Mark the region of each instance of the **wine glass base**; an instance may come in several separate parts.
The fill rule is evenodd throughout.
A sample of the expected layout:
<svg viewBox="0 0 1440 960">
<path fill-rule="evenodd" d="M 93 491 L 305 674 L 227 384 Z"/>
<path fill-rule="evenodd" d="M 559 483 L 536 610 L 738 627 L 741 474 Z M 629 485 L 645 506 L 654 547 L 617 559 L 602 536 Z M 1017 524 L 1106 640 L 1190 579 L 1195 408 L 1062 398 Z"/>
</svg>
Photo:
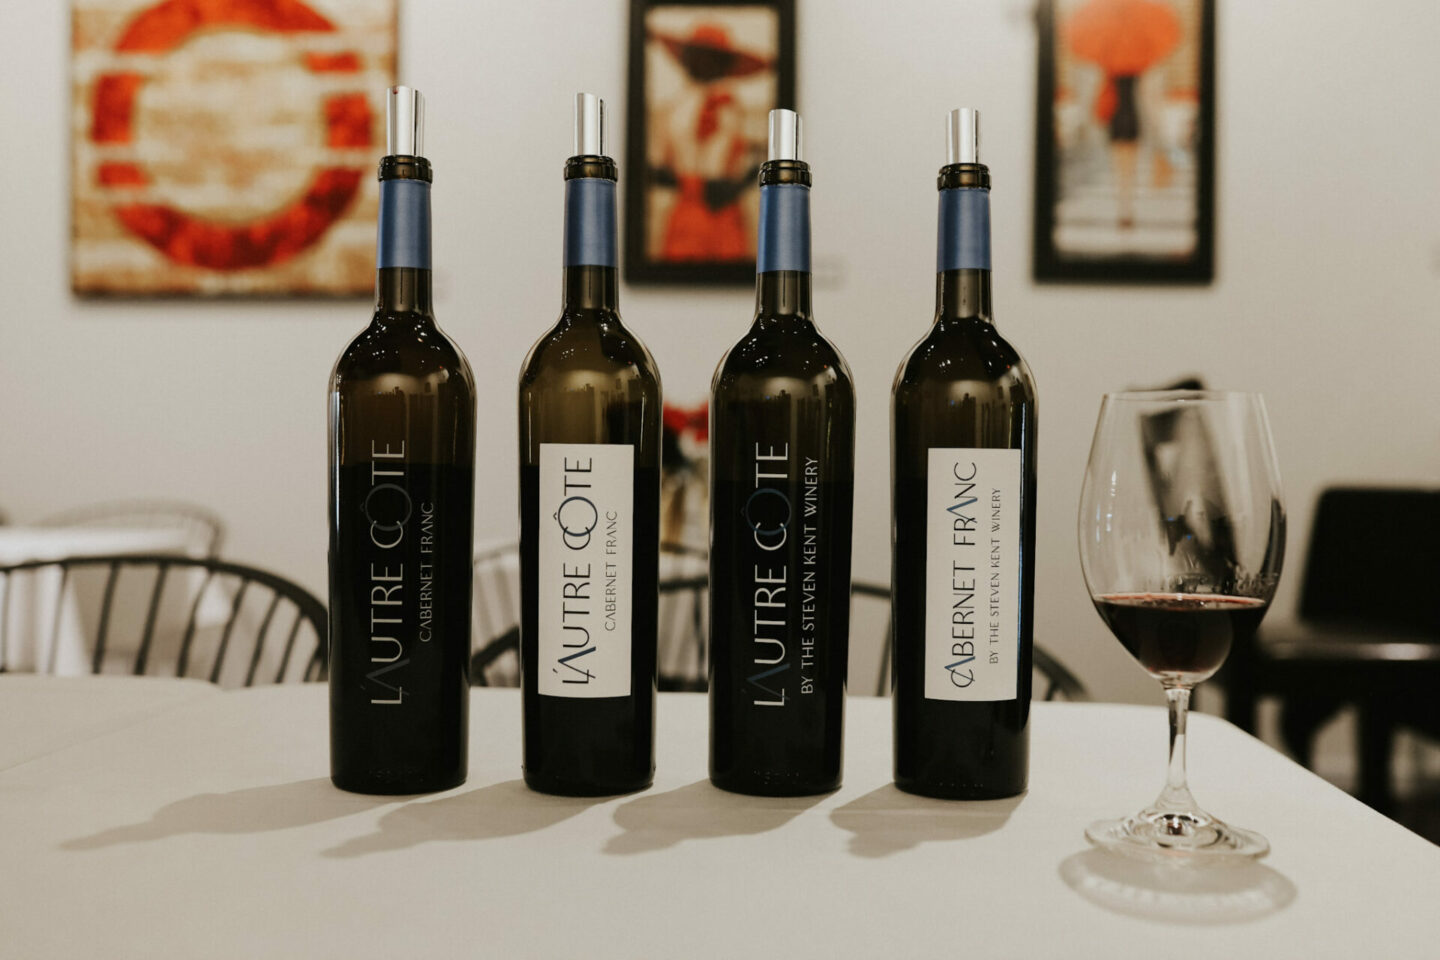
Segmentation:
<svg viewBox="0 0 1440 960">
<path fill-rule="evenodd" d="M 1151 861 L 1170 862 L 1189 860 L 1208 862 L 1246 861 L 1263 856 L 1269 851 L 1269 842 L 1259 833 L 1231 826 L 1201 811 L 1163 811 L 1151 808 L 1124 819 L 1095 821 L 1086 828 L 1086 837 L 1095 846 L 1121 854 Z"/>
</svg>

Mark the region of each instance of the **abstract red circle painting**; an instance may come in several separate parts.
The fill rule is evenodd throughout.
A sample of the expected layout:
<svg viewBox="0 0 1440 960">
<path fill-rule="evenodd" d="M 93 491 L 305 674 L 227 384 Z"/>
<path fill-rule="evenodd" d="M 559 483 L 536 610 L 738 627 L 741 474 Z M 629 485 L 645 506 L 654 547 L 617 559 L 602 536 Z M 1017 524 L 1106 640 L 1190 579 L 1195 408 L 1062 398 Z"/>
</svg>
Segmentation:
<svg viewBox="0 0 1440 960">
<path fill-rule="evenodd" d="M 72 287 L 80 294 L 353 295 L 371 292 L 377 195 L 371 172 L 384 119 L 378 96 L 395 78 L 396 0 L 75 0 L 72 6 Z"/>
</svg>

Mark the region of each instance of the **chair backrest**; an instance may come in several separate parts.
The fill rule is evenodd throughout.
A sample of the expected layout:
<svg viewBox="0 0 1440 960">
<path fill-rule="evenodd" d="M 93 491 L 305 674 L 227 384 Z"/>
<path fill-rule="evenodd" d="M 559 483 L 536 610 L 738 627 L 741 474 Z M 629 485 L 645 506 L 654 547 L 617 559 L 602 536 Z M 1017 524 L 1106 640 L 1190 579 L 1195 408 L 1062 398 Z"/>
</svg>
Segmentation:
<svg viewBox="0 0 1440 960">
<path fill-rule="evenodd" d="M 1033 649 L 1032 676 L 1032 689 L 1034 698 L 1043 700 L 1088 701 L 1091 697 L 1081 681 L 1055 656 L 1036 644 Z M 876 695 L 885 696 L 891 694 L 893 641 L 893 622 L 887 616 L 880 667 L 877 676 Z M 889 587 L 858 582 L 854 586 L 854 594 L 883 598 L 888 609 L 890 594 Z"/>
<path fill-rule="evenodd" d="M 187 545 L 193 545 L 199 556 L 217 557 L 224 535 L 224 524 L 218 515 L 200 506 L 182 501 L 154 500 L 118 500 L 96 503 L 59 512 L 41 519 L 39 526 L 89 526 L 176 529 L 184 533 Z"/>
<path fill-rule="evenodd" d="M 305 588 L 277 574 L 245 565 L 201 557 L 126 555 L 29 562 L 0 566 L 0 652 L 9 649 L 15 620 L 24 612 L 20 593 L 44 581 L 44 591 L 30 590 L 30 599 L 49 609 L 32 610 L 30 629 L 44 633 L 34 639 L 46 650 L 46 662 L 36 663 L 37 669 L 53 671 L 65 644 L 81 645 L 90 672 L 198 678 L 228 686 L 327 678 L 327 613 L 324 605 Z"/>
<path fill-rule="evenodd" d="M 1056 657 L 1037 644 L 1033 649 L 1033 663 L 1035 683 L 1033 688 L 1042 700 L 1089 701 L 1091 697 L 1081 681 Z"/>
<path fill-rule="evenodd" d="M 659 690 L 665 691 L 703 691 L 707 690 L 709 613 L 708 560 L 705 550 L 678 544 L 662 544 L 659 590 L 658 631 Z M 480 686 L 518 686 L 519 605 L 518 548 L 512 544 L 483 552 L 475 558 L 474 607 L 474 640 L 472 644 L 471 683 Z M 881 629 L 884 636 L 876 694 L 888 696 L 891 650 L 890 589 L 885 585 L 856 581 L 852 583 L 852 637 L 856 630 Z M 1058 659 L 1037 647 L 1035 652 L 1036 692 L 1045 699 L 1089 700 L 1084 686 Z"/>
<path fill-rule="evenodd" d="M 875 696 L 888 696 L 890 692 L 890 672 L 892 664 L 893 622 L 890 613 L 891 592 L 889 586 L 863 581 L 852 581 L 852 612 L 859 607 L 858 601 L 866 601 L 866 606 L 873 609 L 872 616 L 879 615 L 883 624 L 883 637 L 879 664 L 876 676 Z M 855 634 L 852 626 L 852 647 Z"/>
<path fill-rule="evenodd" d="M 472 567 L 472 652 L 470 672 L 471 685 L 479 686 L 517 686 L 519 682 L 519 560 L 518 545 L 511 543 L 480 550 L 475 556 Z"/>
<path fill-rule="evenodd" d="M 709 609 L 708 573 L 708 555 L 704 549 L 666 542 L 661 548 L 657 639 L 658 686 L 661 691 L 702 691 L 707 690 Z"/>
<path fill-rule="evenodd" d="M 662 578 L 660 634 L 662 647 L 660 686 L 662 690 L 707 690 L 708 605 L 708 585 L 703 552 L 691 551 L 700 559 L 700 573 L 688 578 Z M 890 591 L 889 586 L 856 580 L 852 582 L 851 639 L 866 630 L 883 630 L 883 640 L 875 693 L 881 696 L 889 695 L 892 640 L 892 623 L 889 615 Z M 1058 658 L 1037 646 L 1034 652 L 1035 692 L 1041 698 L 1047 700 L 1085 701 L 1091 699 L 1083 684 Z M 665 650 L 668 635 L 670 646 L 689 650 L 691 655 L 677 661 L 693 664 L 688 672 L 667 671 Z M 686 597 L 689 605 L 678 608 L 691 613 L 666 619 L 665 608 L 667 594 Z M 693 611 L 699 611 L 698 620 L 693 618 Z"/>
<path fill-rule="evenodd" d="M 662 546 L 658 612 L 659 636 L 659 685 L 662 690 L 705 690 L 708 611 L 707 566 L 704 551 L 667 543 Z M 516 544 L 507 544 L 482 550 L 473 561 L 471 684 L 481 686 L 514 686 L 519 684 L 519 556 Z"/>
<path fill-rule="evenodd" d="M 1315 510 L 1302 585 L 1299 614 L 1307 622 L 1429 633 L 1440 631 L 1440 490 L 1390 487 L 1332 487 L 1322 492 Z"/>
</svg>

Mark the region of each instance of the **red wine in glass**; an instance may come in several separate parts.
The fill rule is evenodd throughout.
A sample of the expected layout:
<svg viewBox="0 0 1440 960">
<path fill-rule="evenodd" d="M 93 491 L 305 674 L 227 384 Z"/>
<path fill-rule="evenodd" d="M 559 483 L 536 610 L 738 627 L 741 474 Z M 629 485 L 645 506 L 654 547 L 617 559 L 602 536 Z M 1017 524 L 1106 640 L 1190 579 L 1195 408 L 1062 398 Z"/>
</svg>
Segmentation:
<svg viewBox="0 0 1440 960">
<path fill-rule="evenodd" d="M 1264 617 L 1268 600 L 1217 594 L 1187 594 L 1142 592 L 1102 594 L 1093 600 L 1099 613 L 1120 642 L 1151 675 L 1159 679 L 1194 684 L 1210 676 L 1223 664 L 1235 640 L 1250 637 Z"/>
</svg>

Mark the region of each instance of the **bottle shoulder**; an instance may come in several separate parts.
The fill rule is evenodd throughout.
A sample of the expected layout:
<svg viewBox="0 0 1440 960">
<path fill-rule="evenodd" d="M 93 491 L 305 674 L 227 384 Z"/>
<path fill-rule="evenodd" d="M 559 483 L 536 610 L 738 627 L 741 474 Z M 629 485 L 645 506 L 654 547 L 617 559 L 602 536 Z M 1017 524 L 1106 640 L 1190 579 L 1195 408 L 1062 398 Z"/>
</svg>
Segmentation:
<svg viewBox="0 0 1440 960">
<path fill-rule="evenodd" d="M 811 322 L 788 324 L 758 322 L 721 358 L 712 384 L 716 390 L 728 385 L 737 387 L 748 383 L 784 380 L 827 386 L 853 395 L 853 378 L 848 364 L 837 348 Z"/>
<path fill-rule="evenodd" d="M 651 354 L 641 339 L 626 326 L 617 313 L 565 312 L 532 346 L 522 366 L 520 380 L 522 388 L 550 378 L 571 379 L 577 375 L 591 374 L 597 377 L 628 379 L 659 386 L 659 374 Z"/>
<path fill-rule="evenodd" d="M 989 383 L 1009 391 L 1018 389 L 1033 402 L 1035 391 L 1033 376 L 1020 351 L 1001 335 L 992 323 L 976 318 L 959 320 L 937 320 L 905 356 L 897 370 L 893 391 L 898 399 L 909 393 L 936 391 L 948 392 L 954 382 Z"/>
<path fill-rule="evenodd" d="M 334 389 L 383 376 L 400 376 L 462 385 L 473 393 L 474 377 L 467 359 L 454 341 L 431 320 L 391 316 L 378 319 L 354 336 L 338 358 L 332 371 L 331 384 Z"/>
</svg>

